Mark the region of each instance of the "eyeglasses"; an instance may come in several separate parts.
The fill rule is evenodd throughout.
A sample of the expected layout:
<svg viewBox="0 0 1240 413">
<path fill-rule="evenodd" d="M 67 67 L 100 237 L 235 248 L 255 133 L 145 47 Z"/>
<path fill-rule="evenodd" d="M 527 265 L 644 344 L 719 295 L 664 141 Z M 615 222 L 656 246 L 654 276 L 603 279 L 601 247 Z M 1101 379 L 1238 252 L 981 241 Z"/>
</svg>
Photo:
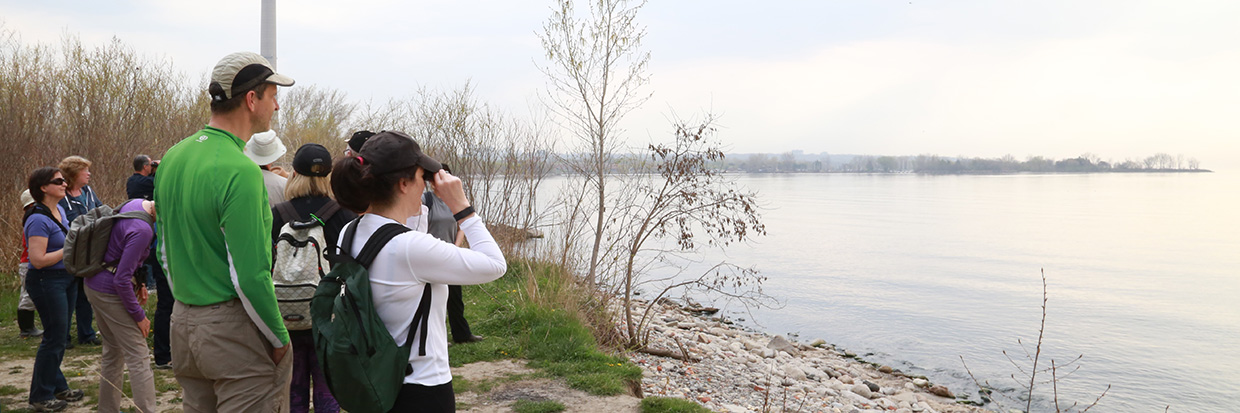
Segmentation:
<svg viewBox="0 0 1240 413">
<path fill-rule="evenodd" d="M 66 180 L 63 178 L 56 178 L 49 181 L 48 184 L 57 185 L 62 185 L 66 183 Z"/>
</svg>

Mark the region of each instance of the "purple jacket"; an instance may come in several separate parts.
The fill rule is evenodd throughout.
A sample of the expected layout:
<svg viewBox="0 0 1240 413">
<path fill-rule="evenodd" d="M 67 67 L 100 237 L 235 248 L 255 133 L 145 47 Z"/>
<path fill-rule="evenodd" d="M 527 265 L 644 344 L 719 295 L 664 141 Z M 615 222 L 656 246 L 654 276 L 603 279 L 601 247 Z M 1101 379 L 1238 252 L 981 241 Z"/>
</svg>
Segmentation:
<svg viewBox="0 0 1240 413">
<path fill-rule="evenodd" d="M 95 291 L 110 294 L 117 295 L 123 303 L 127 311 L 137 323 L 146 318 L 145 312 L 139 304 L 133 289 L 133 276 L 136 269 L 142 265 L 149 253 L 154 233 L 153 226 L 139 219 L 122 219 L 114 222 L 107 250 L 104 256 L 105 262 L 119 261 L 116 274 L 105 270 L 85 280 L 85 285 Z M 142 199 L 127 201 L 116 213 L 121 213 L 142 210 Z M 146 280 L 138 280 L 144 284 Z"/>
</svg>

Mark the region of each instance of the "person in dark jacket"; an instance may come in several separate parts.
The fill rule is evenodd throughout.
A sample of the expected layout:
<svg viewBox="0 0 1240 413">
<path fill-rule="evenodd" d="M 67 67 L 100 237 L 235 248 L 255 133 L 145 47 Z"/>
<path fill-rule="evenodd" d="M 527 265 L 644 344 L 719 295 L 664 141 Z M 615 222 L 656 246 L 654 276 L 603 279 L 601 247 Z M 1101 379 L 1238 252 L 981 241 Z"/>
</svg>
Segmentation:
<svg viewBox="0 0 1240 413">
<path fill-rule="evenodd" d="M 293 173 L 289 178 L 284 193 L 288 200 L 285 204 L 296 211 L 296 221 L 318 220 L 322 223 L 325 239 L 326 251 L 334 251 L 341 231 L 347 223 L 358 216 L 349 210 L 339 209 L 330 216 L 312 216 L 329 203 L 333 203 L 329 176 L 332 166 L 331 153 L 322 145 L 310 143 L 302 146 L 296 151 L 293 161 Z M 311 330 L 289 330 L 290 338 L 293 345 L 293 374 L 290 387 L 290 411 L 294 413 L 309 412 L 312 397 L 315 413 L 336 413 L 340 408 L 329 390 L 316 356 Z M 273 210 L 273 241 L 279 236 L 281 229 L 287 222 L 280 210 L 281 205 L 274 205 Z"/>
<path fill-rule="evenodd" d="M 127 180 L 126 191 L 128 199 L 138 199 L 153 200 L 154 182 L 153 174 L 155 165 L 148 155 L 138 155 L 133 159 L 134 174 Z"/>
<path fill-rule="evenodd" d="M 67 182 L 66 196 L 58 203 L 67 213 L 66 220 L 72 225 L 74 219 L 103 204 L 89 185 L 91 174 L 89 167 L 93 164 L 88 160 L 79 156 L 70 156 L 63 159 L 58 166 Z M 83 279 L 77 277 L 76 281 L 78 298 L 69 304 L 68 313 L 72 320 L 76 310 L 78 344 L 98 345 L 102 343 L 92 325 L 94 320 L 93 311 L 85 294 Z M 68 341 L 65 348 L 73 348 L 73 343 Z M 71 340 L 72 333 L 66 339 Z"/>
<path fill-rule="evenodd" d="M 171 369 L 171 355 L 169 333 L 170 321 L 174 300 L 164 272 L 154 252 L 155 242 L 152 242 L 151 249 L 144 263 L 147 275 L 145 280 L 138 280 L 147 284 L 147 288 L 155 290 L 157 296 L 153 330 L 154 334 L 153 351 L 156 369 Z M 134 174 L 127 181 L 126 190 L 128 199 L 136 199 L 153 200 L 154 184 L 154 176 L 158 161 L 152 161 L 148 155 L 136 155 L 133 161 Z"/>
</svg>

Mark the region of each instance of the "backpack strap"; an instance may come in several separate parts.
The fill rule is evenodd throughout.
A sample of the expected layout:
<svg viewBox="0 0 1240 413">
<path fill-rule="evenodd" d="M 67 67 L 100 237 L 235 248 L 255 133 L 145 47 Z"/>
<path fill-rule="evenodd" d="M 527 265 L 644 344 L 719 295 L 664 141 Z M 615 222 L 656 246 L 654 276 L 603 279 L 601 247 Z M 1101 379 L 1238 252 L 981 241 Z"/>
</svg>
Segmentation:
<svg viewBox="0 0 1240 413">
<path fill-rule="evenodd" d="M 23 218 L 23 225 L 32 215 L 37 214 L 45 215 L 47 217 L 57 225 L 67 237 L 68 229 L 60 220 L 56 219 L 49 209 L 43 204 L 37 201 L 32 208 L 26 212 Z"/>
<path fill-rule="evenodd" d="M 275 205 L 275 208 L 285 222 L 286 223 L 292 223 L 300 220 L 297 212 L 289 200 Z"/>
<path fill-rule="evenodd" d="M 411 231 L 408 227 L 394 223 L 388 223 L 379 228 L 367 241 L 362 248 L 355 260 L 364 267 L 368 268 L 381 250 L 391 239 L 400 234 Z M 353 230 L 356 231 L 356 223 Z M 351 250 L 351 245 L 347 251 Z M 359 218 L 358 223 L 361 223 Z"/>
<path fill-rule="evenodd" d="M 429 312 L 432 296 L 432 284 L 427 283 L 424 287 L 424 291 L 417 309 L 412 320 L 406 343 L 412 343 L 414 333 L 420 326 L 421 336 L 419 341 L 418 352 L 418 356 L 425 356 L 428 331 Z"/>
<path fill-rule="evenodd" d="M 326 226 L 326 221 L 335 215 L 341 208 L 339 204 L 333 200 L 329 199 L 326 204 L 313 214 L 312 218 L 316 218 L 321 221 L 324 226 Z"/>
</svg>

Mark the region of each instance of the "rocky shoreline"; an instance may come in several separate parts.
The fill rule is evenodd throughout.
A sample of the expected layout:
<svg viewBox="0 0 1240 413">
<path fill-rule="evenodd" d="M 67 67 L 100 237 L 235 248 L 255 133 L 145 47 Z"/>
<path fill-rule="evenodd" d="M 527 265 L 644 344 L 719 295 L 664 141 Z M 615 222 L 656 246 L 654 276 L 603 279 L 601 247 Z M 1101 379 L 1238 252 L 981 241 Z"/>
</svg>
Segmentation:
<svg viewBox="0 0 1240 413">
<path fill-rule="evenodd" d="M 807 412 L 897 412 L 901 413 L 984 412 L 989 410 L 957 403 L 948 388 L 933 385 L 921 377 L 910 377 L 887 366 L 878 366 L 856 359 L 854 355 L 838 350 L 819 339 L 808 345 L 789 341 L 783 337 L 747 331 L 701 312 L 664 300 L 651 311 L 649 348 L 660 354 L 665 350 L 671 357 L 635 352 L 630 354 L 631 361 L 644 369 L 642 389 L 645 396 L 664 396 L 695 400 L 712 411 L 729 412 L 802 411 Z M 634 311 L 644 311 L 645 303 L 634 303 Z"/>
</svg>

